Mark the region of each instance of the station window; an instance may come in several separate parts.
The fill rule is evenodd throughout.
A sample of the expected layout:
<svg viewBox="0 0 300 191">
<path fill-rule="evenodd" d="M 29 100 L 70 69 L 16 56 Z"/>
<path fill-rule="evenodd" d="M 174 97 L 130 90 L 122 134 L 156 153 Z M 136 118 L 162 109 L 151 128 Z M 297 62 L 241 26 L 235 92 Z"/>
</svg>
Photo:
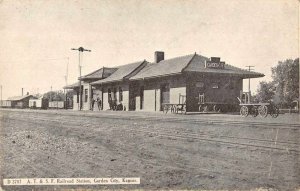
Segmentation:
<svg viewBox="0 0 300 191">
<path fill-rule="evenodd" d="M 200 82 L 196 82 L 196 87 L 199 88 L 203 88 L 204 86 L 204 82 L 198 81 Z"/>
<path fill-rule="evenodd" d="M 119 87 L 119 102 L 123 101 L 123 91 L 121 87 Z"/>
<path fill-rule="evenodd" d="M 84 90 L 85 102 L 87 102 L 88 98 L 88 89 L 86 89 Z"/>
<path fill-rule="evenodd" d="M 111 93 L 111 89 L 108 89 L 108 100 L 111 100 L 112 98 Z"/>
<path fill-rule="evenodd" d="M 212 88 L 214 89 L 218 89 L 219 87 L 218 83 L 212 83 Z"/>
<path fill-rule="evenodd" d="M 116 100 L 117 98 L 117 88 L 114 88 L 113 93 L 113 100 Z"/>
<path fill-rule="evenodd" d="M 77 103 L 79 103 L 79 92 L 77 92 L 77 97 L 76 95 L 77 99 Z"/>
</svg>

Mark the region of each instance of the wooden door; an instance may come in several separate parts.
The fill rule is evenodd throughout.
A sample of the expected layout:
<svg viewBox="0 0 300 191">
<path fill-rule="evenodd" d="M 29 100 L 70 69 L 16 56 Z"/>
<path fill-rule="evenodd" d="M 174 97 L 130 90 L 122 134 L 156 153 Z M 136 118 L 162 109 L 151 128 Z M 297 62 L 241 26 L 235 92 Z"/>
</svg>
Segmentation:
<svg viewBox="0 0 300 191">
<path fill-rule="evenodd" d="M 163 106 L 163 104 L 170 103 L 170 89 L 169 84 L 165 84 L 161 86 L 161 106 L 160 110 L 162 110 Z"/>
</svg>

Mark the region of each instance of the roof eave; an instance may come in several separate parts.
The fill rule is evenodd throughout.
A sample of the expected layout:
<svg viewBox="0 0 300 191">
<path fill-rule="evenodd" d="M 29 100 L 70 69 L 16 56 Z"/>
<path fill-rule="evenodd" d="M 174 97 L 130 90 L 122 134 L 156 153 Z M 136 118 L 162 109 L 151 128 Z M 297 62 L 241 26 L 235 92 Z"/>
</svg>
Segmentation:
<svg viewBox="0 0 300 191">
<path fill-rule="evenodd" d="M 128 80 L 132 81 L 141 80 L 147 79 L 150 79 L 162 77 L 172 76 L 182 74 L 182 72 L 177 72 L 179 73 L 173 73 L 169 74 L 159 75 L 147 77 L 143 77 L 131 79 Z"/>
<path fill-rule="evenodd" d="M 100 85 L 112 83 L 118 82 L 122 82 L 124 80 L 120 79 L 122 80 L 118 79 L 120 80 L 115 80 L 102 82 L 96 83 L 94 82 L 90 84 L 92 85 Z"/>
<path fill-rule="evenodd" d="M 257 78 L 264 77 L 265 75 L 260 73 L 254 74 L 244 74 L 238 73 L 222 72 L 214 72 L 208 71 L 202 70 L 204 71 L 184 71 L 184 73 L 196 73 L 211 74 L 218 74 L 227 75 L 236 76 L 240 76 L 245 79 L 252 78 Z"/>
</svg>

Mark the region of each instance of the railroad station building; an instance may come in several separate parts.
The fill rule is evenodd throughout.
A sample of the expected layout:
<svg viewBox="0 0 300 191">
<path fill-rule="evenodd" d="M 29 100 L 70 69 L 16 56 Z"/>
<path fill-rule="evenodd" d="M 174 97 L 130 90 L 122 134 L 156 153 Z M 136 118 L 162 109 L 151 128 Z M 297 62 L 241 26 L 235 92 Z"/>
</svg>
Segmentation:
<svg viewBox="0 0 300 191">
<path fill-rule="evenodd" d="M 184 56 L 169 59 L 165 59 L 164 52 L 156 51 L 154 57 L 154 62 L 150 63 L 145 60 L 108 69 L 110 72 L 103 76 L 98 75 L 101 69 L 85 76 L 81 78 L 83 82 L 83 109 L 87 110 L 91 108 L 91 100 L 100 98 L 103 104 L 101 109 L 105 110 L 110 109 L 109 100 L 113 100 L 118 103 L 122 103 L 125 110 L 146 111 L 161 111 L 164 104 L 185 104 L 188 112 L 199 111 L 199 102 L 226 105 L 230 106 L 238 103 L 237 97 L 239 97 L 243 87 L 243 79 L 263 77 L 264 75 L 260 73 L 244 70 L 228 64 L 223 61 L 218 57 L 207 58 L 196 53 Z M 97 78 L 90 78 L 88 77 L 96 73 Z M 74 101 L 79 96 L 75 96 Z"/>
</svg>

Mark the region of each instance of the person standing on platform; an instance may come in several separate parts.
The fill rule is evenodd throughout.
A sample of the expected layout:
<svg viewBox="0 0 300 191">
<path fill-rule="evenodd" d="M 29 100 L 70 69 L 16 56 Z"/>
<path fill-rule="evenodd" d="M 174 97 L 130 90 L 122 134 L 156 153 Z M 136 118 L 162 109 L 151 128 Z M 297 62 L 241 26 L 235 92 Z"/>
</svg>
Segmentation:
<svg viewBox="0 0 300 191">
<path fill-rule="evenodd" d="M 95 99 L 92 99 L 92 104 L 91 109 L 93 112 L 94 109 Z"/>
<path fill-rule="evenodd" d="M 97 104 L 99 112 L 101 110 L 102 102 L 100 98 L 98 96 L 97 100 Z"/>
</svg>

